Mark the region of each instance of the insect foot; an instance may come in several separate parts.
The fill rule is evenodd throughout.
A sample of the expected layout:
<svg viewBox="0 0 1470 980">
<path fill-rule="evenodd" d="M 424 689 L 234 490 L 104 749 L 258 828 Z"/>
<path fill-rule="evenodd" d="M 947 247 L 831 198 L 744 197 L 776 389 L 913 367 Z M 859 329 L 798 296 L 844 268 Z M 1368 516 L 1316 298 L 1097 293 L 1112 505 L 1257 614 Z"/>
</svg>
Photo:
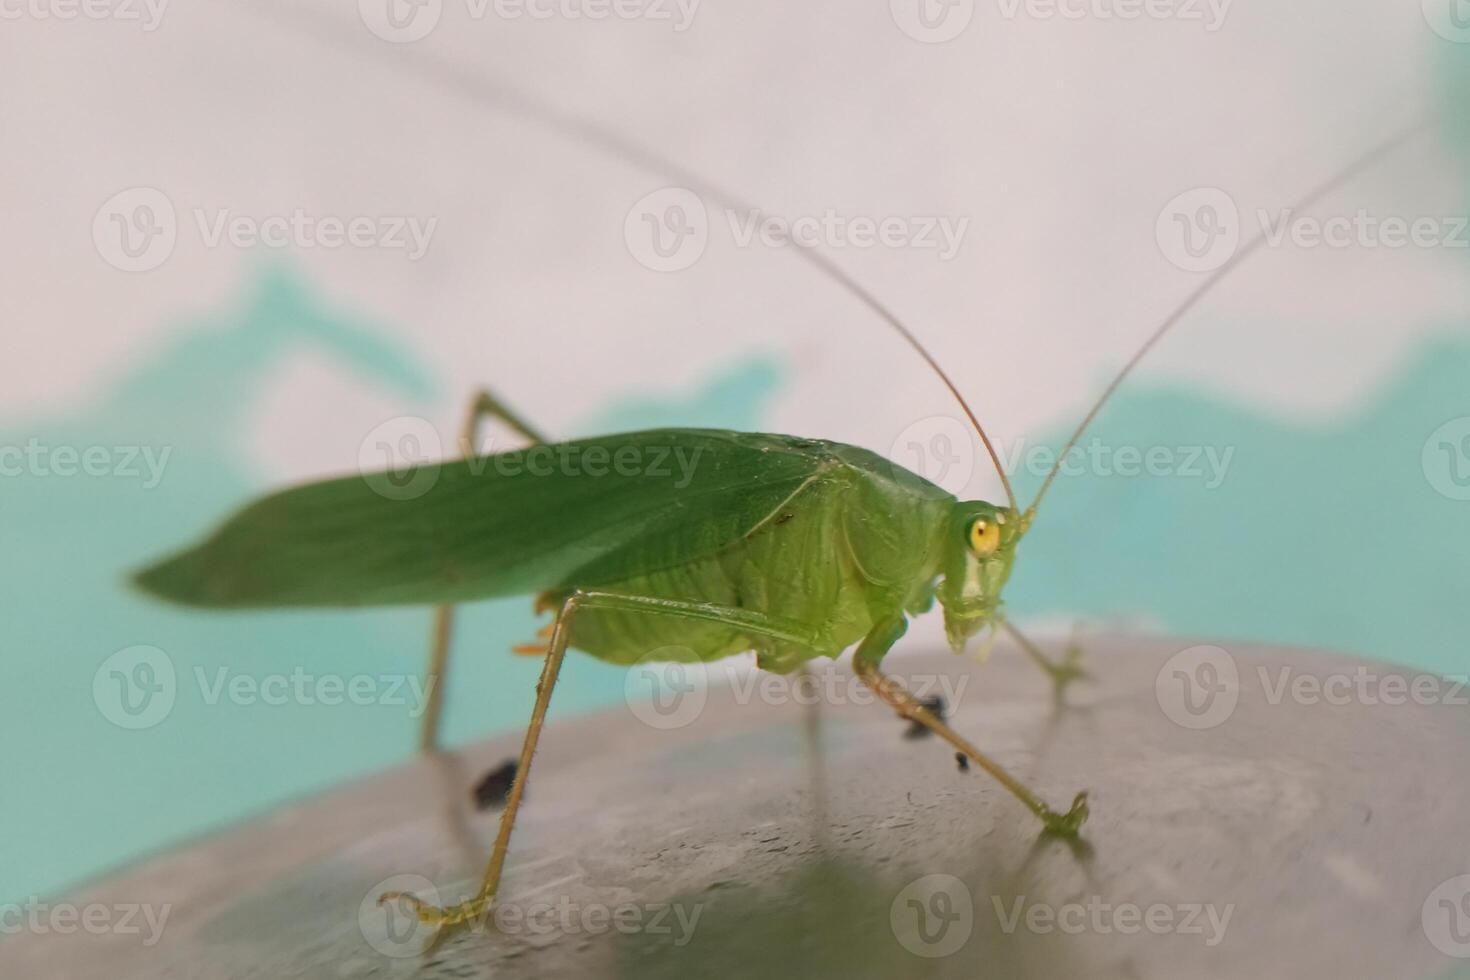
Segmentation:
<svg viewBox="0 0 1470 980">
<path fill-rule="evenodd" d="M 1075 837 L 1090 814 L 1087 791 L 1083 791 L 1077 794 L 1069 811 L 1061 815 L 1044 806 L 1039 814 L 1048 832 L 1058 836 Z"/>
<path fill-rule="evenodd" d="M 1083 651 L 1080 645 L 1073 643 L 1067 647 L 1060 662 L 1050 665 L 1045 668 L 1053 682 L 1056 700 L 1060 702 L 1064 700 L 1067 686 L 1078 680 L 1093 680 L 1092 675 L 1081 665 Z"/>
<path fill-rule="evenodd" d="M 444 909 L 426 903 L 410 893 L 389 891 L 380 895 L 377 901 L 380 906 L 396 901 L 405 906 L 424 924 L 439 930 L 425 948 L 425 953 L 434 948 L 443 934 L 444 929 L 481 920 L 491 908 L 492 898 L 480 897 L 464 903 Z"/>
</svg>

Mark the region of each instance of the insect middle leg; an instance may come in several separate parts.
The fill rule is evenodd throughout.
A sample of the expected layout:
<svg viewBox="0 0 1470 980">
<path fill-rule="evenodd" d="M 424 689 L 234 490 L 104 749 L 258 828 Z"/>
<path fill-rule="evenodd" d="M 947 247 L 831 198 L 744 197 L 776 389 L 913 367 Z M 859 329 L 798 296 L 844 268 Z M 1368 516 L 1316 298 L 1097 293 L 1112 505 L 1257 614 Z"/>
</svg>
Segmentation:
<svg viewBox="0 0 1470 980">
<path fill-rule="evenodd" d="M 903 717 L 923 725 L 948 742 L 995 779 L 1038 817 L 1050 832 L 1065 836 L 1075 836 L 1088 815 L 1087 792 L 1077 794 L 1068 812 L 1060 813 L 1052 809 L 998 763 L 981 752 L 930 711 L 900 684 L 880 671 L 877 665 L 888 651 L 906 631 L 907 625 L 902 616 L 877 625 L 861 643 L 854 657 L 854 668 L 860 680 Z"/>
<path fill-rule="evenodd" d="M 448 654 L 453 635 L 454 605 L 446 604 L 435 609 L 431 635 L 425 688 L 427 699 L 420 729 L 419 748 L 424 754 L 437 751 Z M 481 423 L 487 419 L 498 419 L 535 445 L 546 443 L 546 439 L 488 391 L 482 389 L 472 398 L 460 432 L 460 451 L 466 457 L 475 455 Z"/>
<path fill-rule="evenodd" d="M 1001 619 L 1000 623 L 1022 649 L 1053 681 L 1055 698 L 1059 702 L 1064 699 L 1067 686 L 1078 679 L 1087 679 L 1091 676 L 1080 664 L 1082 649 L 1075 643 L 1069 644 L 1060 661 L 1055 661 L 1045 655 L 1036 644 L 1027 637 L 1007 619 Z"/>
</svg>

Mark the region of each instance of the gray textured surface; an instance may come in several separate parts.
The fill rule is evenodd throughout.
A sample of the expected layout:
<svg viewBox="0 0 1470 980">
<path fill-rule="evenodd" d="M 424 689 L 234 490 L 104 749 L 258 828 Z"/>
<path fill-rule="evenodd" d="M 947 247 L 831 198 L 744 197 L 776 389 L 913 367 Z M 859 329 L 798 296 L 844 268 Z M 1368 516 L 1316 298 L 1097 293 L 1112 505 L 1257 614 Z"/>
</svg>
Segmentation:
<svg viewBox="0 0 1470 980">
<path fill-rule="evenodd" d="M 804 709 L 789 698 L 714 686 L 698 719 L 672 731 L 655 730 L 625 708 L 547 730 L 502 895 L 529 920 L 502 920 L 503 929 L 458 933 L 426 959 L 371 902 L 388 877 L 426 875 L 447 899 L 473 887 L 497 818 L 469 809 L 470 786 L 515 748 L 515 736 L 386 773 L 101 882 L 74 901 L 172 906 L 161 943 L 146 949 L 138 936 L 25 935 L 5 941 L 6 976 L 87 978 L 609 976 L 904 977 L 1406 977 L 1439 975 L 1456 962 L 1440 950 L 1470 924 L 1452 905 L 1463 896 L 1436 887 L 1470 870 L 1470 789 L 1463 778 L 1470 710 L 1449 704 L 1316 703 L 1271 695 L 1282 678 L 1354 676 L 1358 663 L 1316 654 L 1230 645 L 1240 698 L 1228 716 L 1229 689 L 1196 730 L 1180 726 L 1176 666 L 1197 677 L 1199 664 L 1170 661 L 1188 642 L 1106 636 L 1087 643 L 1097 682 L 1074 689 L 1071 707 L 1055 711 L 1044 679 L 1005 646 L 987 666 L 945 654 L 892 658 L 892 672 L 917 683 L 944 675 L 960 694 L 954 722 L 1060 806 L 1080 787 L 1093 791 L 1093 815 L 1079 844 L 1039 838 L 1037 823 L 983 774 L 958 772 L 951 752 L 934 740 L 905 741 L 902 724 L 881 706 L 824 705 L 820 754 L 809 754 Z M 915 934 L 917 907 L 949 920 L 929 919 L 928 942 Z M 847 700 L 844 670 L 833 687 Z"/>
</svg>

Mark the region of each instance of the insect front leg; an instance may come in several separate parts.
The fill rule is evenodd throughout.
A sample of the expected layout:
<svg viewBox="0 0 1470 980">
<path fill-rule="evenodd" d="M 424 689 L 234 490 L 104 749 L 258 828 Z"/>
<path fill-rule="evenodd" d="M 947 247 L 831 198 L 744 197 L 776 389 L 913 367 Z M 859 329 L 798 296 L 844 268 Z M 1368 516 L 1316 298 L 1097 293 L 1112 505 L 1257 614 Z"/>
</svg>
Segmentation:
<svg viewBox="0 0 1470 980">
<path fill-rule="evenodd" d="M 1023 634 L 1007 619 L 1001 619 L 1000 623 L 1023 650 L 1053 681 L 1055 698 L 1060 704 L 1064 699 L 1067 686 L 1078 679 L 1091 679 L 1091 675 L 1080 664 L 1082 653 L 1081 647 L 1075 642 L 1069 643 L 1060 662 L 1054 661 L 1043 653 L 1037 645 Z"/>
<path fill-rule="evenodd" d="M 447 603 L 436 608 L 431 632 L 429 656 L 425 682 L 427 701 L 420 728 L 419 749 L 423 754 L 437 751 L 448 654 L 453 632 L 454 606 Z M 471 400 L 460 434 L 460 450 L 466 458 L 475 454 L 481 423 L 487 419 L 498 419 L 536 446 L 549 441 L 487 390 L 481 389 Z"/>
<path fill-rule="evenodd" d="M 1033 812 L 1051 832 L 1065 836 L 1075 836 L 1088 815 L 1087 793 L 1077 793 L 1070 810 L 1063 814 L 1053 810 L 999 764 L 984 754 L 932 713 L 900 684 L 882 673 L 878 666 L 883 657 L 906 631 L 908 623 L 900 616 L 877 624 L 860 645 L 854 656 L 854 668 L 861 681 L 904 717 L 923 725 L 947 741 L 995 779 Z"/>
</svg>

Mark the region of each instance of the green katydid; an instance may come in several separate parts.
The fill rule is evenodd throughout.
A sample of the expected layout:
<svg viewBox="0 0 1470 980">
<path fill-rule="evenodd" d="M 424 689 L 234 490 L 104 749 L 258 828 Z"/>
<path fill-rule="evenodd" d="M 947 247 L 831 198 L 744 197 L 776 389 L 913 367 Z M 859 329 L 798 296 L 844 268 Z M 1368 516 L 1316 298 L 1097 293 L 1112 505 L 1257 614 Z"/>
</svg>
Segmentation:
<svg viewBox="0 0 1470 980">
<path fill-rule="evenodd" d="M 404 500 L 383 493 L 377 478 L 349 477 L 285 490 L 250 504 L 199 545 L 140 573 L 136 581 L 149 593 L 175 602 L 213 608 L 438 604 L 429 674 L 443 676 L 454 603 L 497 596 L 534 595 L 540 608 L 554 609 L 533 713 L 480 891 L 466 903 L 443 910 L 397 893 L 424 922 L 441 927 L 478 919 L 493 902 L 544 718 L 566 650 L 571 646 L 611 663 L 634 664 L 656 649 L 682 649 L 691 660 L 710 661 L 754 650 L 760 668 L 785 672 L 855 646 L 854 671 L 888 706 L 939 735 L 1008 789 L 1054 834 L 1075 836 L 1088 816 L 1087 794 L 1079 793 L 1066 811 L 1053 809 L 880 670 L 882 659 L 904 634 L 909 618 L 940 604 L 949 641 L 957 651 L 981 630 L 1007 629 L 1061 686 L 1078 674 L 1074 662 L 1051 663 L 1005 619 L 1001 600 L 1017 551 L 1061 465 L 1102 407 L 1147 352 L 1210 290 L 1266 241 L 1258 234 L 1180 304 L 1121 369 L 1072 435 L 1030 506 L 1021 509 L 990 437 L 939 363 L 889 310 L 817 251 L 797 250 L 884 319 L 923 357 L 954 396 L 990 455 L 1007 502 L 962 501 L 919 476 L 863 448 L 821 440 L 720 430 L 660 429 L 551 444 L 487 393 L 476 397 L 462 436 L 467 458 L 439 465 L 430 491 Z M 501 417 L 534 445 L 489 457 L 471 455 L 481 419 Z M 1300 208 L 1311 204 L 1423 129 L 1417 127 L 1384 143 L 1303 199 Z M 434 745 L 441 685 L 434 684 L 423 747 Z M 712 201 L 735 200 L 702 182 L 685 180 Z M 675 455 L 692 464 L 682 470 L 667 463 Z"/>
</svg>

